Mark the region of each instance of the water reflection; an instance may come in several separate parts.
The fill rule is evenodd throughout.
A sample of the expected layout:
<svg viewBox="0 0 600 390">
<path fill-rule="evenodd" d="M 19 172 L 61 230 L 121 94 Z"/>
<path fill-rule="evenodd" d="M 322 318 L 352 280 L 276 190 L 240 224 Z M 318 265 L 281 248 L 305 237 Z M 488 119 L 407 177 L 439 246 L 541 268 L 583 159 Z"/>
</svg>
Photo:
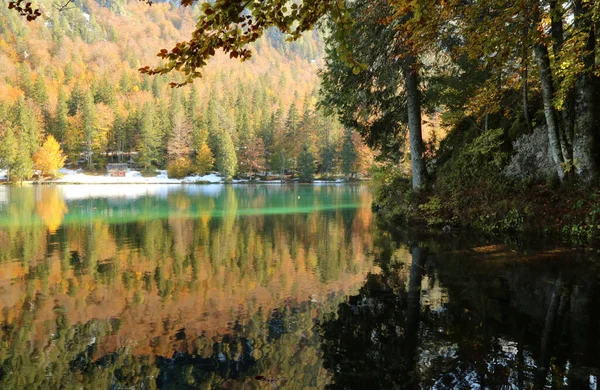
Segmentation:
<svg viewBox="0 0 600 390">
<path fill-rule="evenodd" d="M 131 193 L 105 193 L 105 189 L 60 187 L 10 188 L 0 216 L 0 388 L 183 388 L 201 388 L 285 386 L 301 383 L 313 388 L 324 388 L 331 375 L 323 368 L 317 324 L 351 293 L 356 293 L 372 265 L 370 194 L 361 186 L 186 186 L 131 188 Z"/>
<path fill-rule="evenodd" d="M 62 187 L 2 188 L 0 207 L 0 388 L 112 388 L 168 389 L 229 388 L 340 389 L 595 388 L 600 371 L 599 336 L 600 267 L 596 253 L 555 249 L 529 249 L 474 245 L 449 237 L 435 240 L 403 235 L 388 227 L 374 226 L 368 189 L 358 186 L 218 186 L 162 186 L 114 188 Z"/>
<path fill-rule="evenodd" d="M 535 388 L 596 388 L 600 369 L 599 336 L 600 316 L 596 313 L 600 303 L 600 268 L 591 254 L 564 252 L 554 250 L 526 252 L 500 246 L 478 247 L 465 250 L 448 250 L 448 243 L 432 242 L 394 238 L 384 231 L 378 234 L 376 247 L 378 251 L 376 262 L 381 268 L 380 272 L 370 273 L 359 293 L 340 305 L 336 314 L 332 315 L 320 326 L 325 367 L 335 375 L 328 388 L 351 389 L 377 388 L 382 389 L 510 388 L 514 389 Z"/>
</svg>

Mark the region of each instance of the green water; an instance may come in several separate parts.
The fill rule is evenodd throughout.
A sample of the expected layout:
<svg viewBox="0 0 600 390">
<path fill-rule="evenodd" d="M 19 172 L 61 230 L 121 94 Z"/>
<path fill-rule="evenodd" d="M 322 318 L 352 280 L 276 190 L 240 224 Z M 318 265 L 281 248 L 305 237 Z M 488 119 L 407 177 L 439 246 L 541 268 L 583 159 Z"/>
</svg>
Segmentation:
<svg viewBox="0 0 600 390">
<path fill-rule="evenodd" d="M 425 236 L 406 227 L 382 225 L 371 210 L 371 194 L 365 185 L 295 185 L 62 186 L 0 187 L 0 389 L 388 389 L 549 388 L 596 389 L 600 372 L 600 265 L 599 252 L 534 241 L 513 245 L 462 239 L 459 235 Z"/>
</svg>

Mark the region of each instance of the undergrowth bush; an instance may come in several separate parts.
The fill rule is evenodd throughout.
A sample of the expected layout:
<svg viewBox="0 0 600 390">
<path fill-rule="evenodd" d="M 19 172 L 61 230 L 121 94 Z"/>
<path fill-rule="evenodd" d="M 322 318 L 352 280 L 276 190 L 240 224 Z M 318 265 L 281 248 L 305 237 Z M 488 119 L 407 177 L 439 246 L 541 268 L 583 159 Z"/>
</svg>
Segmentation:
<svg viewBox="0 0 600 390">
<path fill-rule="evenodd" d="M 506 147 L 503 129 L 493 129 L 478 135 L 474 135 L 470 141 L 464 141 L 461 147 L 453 150 L 450 156 L 438 168 L 434 191 L 437 196 L 444 200 L 444 207 L 455 217 L 468 223 L 476 219 L 480 213 L 485 211 L 486 207 L 505 198 L 510 193 L 511 183 L 503 173 L 503 169 L 508 159 L 509 154 Z"/>
<path fill-rule="evenodd" d="M 517 139 L 513 144 L 513 148 L 514 152 L 510 159 L 510 161 L 504 170 L 505 174 L 510 177 L 520 180 L 527 180 L 546 179 L 550 177 L 554 177 L 556 173 L 549 148 L 548 136 L 545 128 L 541 127 L 537 127 L 531 134 L 526 134 Z"/>
<path fill-rule="evenodd" d="M 186 158 L 178 158 L 178 159 L 169 163 L 167 169 L 169 179 L 170 178 L 174 178 L 181 179 L 191 174 L 193 170 L 192 164 L 190 160 Z"/>
</svg>

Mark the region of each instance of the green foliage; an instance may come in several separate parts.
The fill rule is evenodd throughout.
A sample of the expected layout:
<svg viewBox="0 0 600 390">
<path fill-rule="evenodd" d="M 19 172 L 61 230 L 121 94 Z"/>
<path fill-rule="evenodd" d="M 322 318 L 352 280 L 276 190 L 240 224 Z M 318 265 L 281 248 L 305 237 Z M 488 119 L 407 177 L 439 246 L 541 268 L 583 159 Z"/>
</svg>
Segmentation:
<svg viewBox="0 0 600 390">
<path fill-rule="evenodd" d="M 423 219 L 427 222 L 428 225 L 439 225 L 444 224 L 450 222 L 443 217 L 444 213 L 443 200 L 438 196 L 434 195 L 429 198 L 425 203 L 419 205 L 418 207 Z"/>
<path fill-rule="evenodd" d="M 314 177 L 315 166 L 314 161 L 314 157 L 306 145 L 305 145 L 302 150 L 299 157 L 299 177 L 301 182 L 309 182 L 313 181 Z"/>
<path fill-rule="evenodd" d="M 392 19 L 395 12 L 388 2 L 382 0 L 372 1 L 362 0 L 354 3 L 350 14 L 357 20 L 349 34 L 331 34 L 326 39 L 326 61 L 328 66 L 322 73 L 322 82 L 320 92 L 320 106 L 331 113 L 335 113 L 346 128 L 358 131 L 369 146 L 379 149 L 385 155 L 396 161 L 400 156 L 402 139 L 406 128 L 406 97 L 400 86 L 404 84 L 402 67 L 405 63 L 402 59 L 405 49 L 402 45 L 394 43 L 398 25 L 397 20 L 390 23 L 381 23 L 382 20 Z M 352 59 L 369 66 L 359 72 L 347 64 L 348 54 L 338 48 L 349 41 Z"/>
<path fill-rule="evenodd" d="M 153 163 L 157 162 L 159 157 L 159 147 L 160 143 L 159 130 L 156 125 L 156 118 L 154 109 L 151 104 L 148 103 L 143 106 L 140 117 L 139 128 L 140 135 L 139 150 L 139 155 L 138 162 L 145 170 L 149 170 Z"/>
<path fill-rule="evenodd" d="M 219 136 L 219 152 L 217 155 L 215 164 L 218 170 L 225 178 L 225 180 L 229 180 L 235 175 L 237 167 L 237 158 L 235 152 L 233 143 L 231 137 L 229 133 L 223 130 Z"/>
<path fill-rule="evenodd" d="M 344 134 L 341 157 L 341 167 L 342 171 L 346 176 L 350 176 L 354 171 L 354 165 L 356 161 L 357 155 L 356 149 L 352 137 L 352 130 L 349 128 L 347 128 Z"/>
<path fill-rule="evenodd" d="M 146 47 L 165 45 L 175 39 L 182 39 L 202 6 L 194 6 L 195 16 L 162 4 L 157 7 L 138 7 L 123 0 L 76 2 L 63 12 L 51 15 L 45 24 L 27 22 L 5 7 L 0 12 L 0 56 L 7 59 L 5 69 L 8 79 L 0 100 L 7 108 L 1 119 L 14 124 L 19 96 L 37 121 L 35 145 L 27 148 L 28 155 L 37 150 L 42 135 L 53 134 L 69 158 L 67 163 L 73 168 L 83 165 L 90 169 L 97 169 L 107 162 L 129 162 L 149 173 L 181 157 L 188 158 L 195 164 L 201 145 L 207 143 L 215 159 L 215 165 L 225 170 L 225 176 L 276 170 L 299 174 L 299 156 L 305 142 L 315 157 L 315 171 L 338 175 L 342 139 L 340 126 L 336 119 L 315 108 L 317 69 L 311 62 L 321 63 L 323 33 L 309 30 L 291 46 L 285 44 L 286 35 L 274 29 L 262 34 L 267 25 L 258 26 L 256 41 L 270 61 L 249 64 L 251 71 L 218 66 L 208 71 L 205 77 L 184 89 L 169 90 L 166 77 L 140 75 L 136 70 L 140 64 L 151 60 Z M 219 16 L 215 23 L 219 24 L 234 14 L 220 14 L 241 4 L 217 2 L 210 6 Z M 20 145 L 20 127 L 12 126 L 12 134 L 0 131 L 0 145 L 14 136 Z M 251 5 L 270 12 L 279 5 L 272 3 Z M 308 18 L 304 13 L 316 4 L 303 4 L 297 16 Z M 319 4 L 319 14 L 324 15 L 334 4 Z M 53 7 L 50 0 L 40 0 L 39 5 L 44 9 Z M 171 21 L 173 25 L 166 33 L 162 21 Z M 109 47 L 89 43 L 110 40 Z M 133 10 L 137 23 L 128 23 Z M 274 21 L 276 14 L 259 16 Z M 160 34 L 146 34 L 159 26 Z M 259 50 L 257 46 L 246 44 L 247 50 Z M 15 159 L 6 153 L 6 161 Z"/>
<path fill-rule="evenodd" d="M 487 191 L 483 196 L 491 195 L 500 188 L 494 188 L 493 182 L 500 184 L 507 180 L 502 178 L 501 169 L 506 162 L 508 155 L 504 148 L 504 129 L 495 129 L 479 134 L 472 128 L 463 133 L 459 132 L 449 135 L 440 148 L 440 157 L 442 161 L 438 169 L 438 179 L 437 183 L 443 193 L 450 196 L 454 193 L 466 193 L 475 189 L 479 191 Z M 479 193 L 473 193 L 475 197 Z M 465 203 L 470 200 L 464 199 Z"/>
</svg>

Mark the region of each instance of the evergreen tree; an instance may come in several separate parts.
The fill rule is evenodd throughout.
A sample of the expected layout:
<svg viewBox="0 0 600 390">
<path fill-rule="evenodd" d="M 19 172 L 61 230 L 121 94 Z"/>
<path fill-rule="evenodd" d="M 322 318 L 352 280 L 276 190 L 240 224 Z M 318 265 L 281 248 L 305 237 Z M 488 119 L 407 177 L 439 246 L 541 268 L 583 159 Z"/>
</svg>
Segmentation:
<svg viewBox="0 0 600 390">
<path fill-rule="evenodd" d="M 60 87 L 58 93 L 58 98 L 57 103 L 56 114 L 54 122 L 54 127 L 52 132 L 54 136 L 59 142 L 63 142 L 67 130 L 68 122 L 68 111 L 67 98 L 65 93 L 62 87 Z"/>
<path fill-rule="evenodd" d="M 74 86 L 71 92 L 70 98 L 68 102 L 68 115 L 73 116 L 82 109 L 83 103 L 85 98 L 85 94 L 81 87 L 81 86 L 78 80 Z"/>
<path fill-rule="evenodd" d="M 218 138 L 220 147 L 219 148 L 219 153 L 216 157 L 216 166 L 218 171 L 224 176 L 226 180 L 229 180 L 235 175 L 237 167 L 237 159 L 234 147 L 233 142 L 230 135 L 228 131 L 222 131 Z"/>
<path fill-rule="evenodd" d="M 352 131 L 350 128 L 346 128 L 344 135 L 341 156 L 341 167 L 342 171 L 346 176 L 350 176 L 354 171 L 353 167 L 357 157 L 355 146 L 352 136 Z"/>
<path fill-rule="evenodd" d="M 3 140 L 0 143 L 0 168 L 8 170 L 8 178 L 10 181 L 11 170 L 15 165 L 18 149 L 19 151 L 18 141 L 15 135 L 13 126 L 3 126 L 0 133 L 0 138 Z"/>
<path fill-rule="evenodd" d="M 30 68 L 26 63 L 21 63 L 19 70 L 19 86 L 21 90 L 25 93 L 25 97 L 33 97 L 33 83 Z"/>
<path fill-rule="evenodd" d="M 138 158 L 138 162 L 145 170 L 149 170 L 154 162 L 158 159 L 158 155 L 160 139 L 158 129 L 156 128 L 155 113 L 151 103 L 145 103 L 142 109 L 140 117 L 140 135 L 138 147 L 139 156 Z"/>
<path fill-rule="evenodd" d="M 95 135 L 95 108 L 93 98 L 91 91 L 88 91 L 84 96 L 82 107 L 82 128 L 84 140 L 86 145 L 85 152 L 85 159 L 89 168 L 92 168 L 93 158 L 92 160 L 93 154 L 92 145 Z"/>
<path fill-rule="evenodd" d="M 22 181 L 31 177 L 33 173 L 33 163 L 32 156 L 39 144 L 39 140 L 41 133 L 41 128 L 39 122 L 30 106 L 21 98 L 17 103 L 15 110 L 15 120 L 13 124 L 15 131 L 15 136 L 17 143 L 16 152 L 13 158 L 13 164 L 10 168 L 11 174 Z"/>
<path fill-rule="evenodd" d="M 310 151 L 307 145 L 304 145 L 299 157 L 299 174 L 301 182 L 311 182 L 314 178 L 315 164 L 313 155 Z"/>
<path fill-rule="evenodd" d="M 38 75 L 34 84 L 33 85 L 31 94 L 32 99 L 41 107 L 46 108 L 48 101 L 48 94 L 46 86 L 43 75 Z"/>
</svg>

